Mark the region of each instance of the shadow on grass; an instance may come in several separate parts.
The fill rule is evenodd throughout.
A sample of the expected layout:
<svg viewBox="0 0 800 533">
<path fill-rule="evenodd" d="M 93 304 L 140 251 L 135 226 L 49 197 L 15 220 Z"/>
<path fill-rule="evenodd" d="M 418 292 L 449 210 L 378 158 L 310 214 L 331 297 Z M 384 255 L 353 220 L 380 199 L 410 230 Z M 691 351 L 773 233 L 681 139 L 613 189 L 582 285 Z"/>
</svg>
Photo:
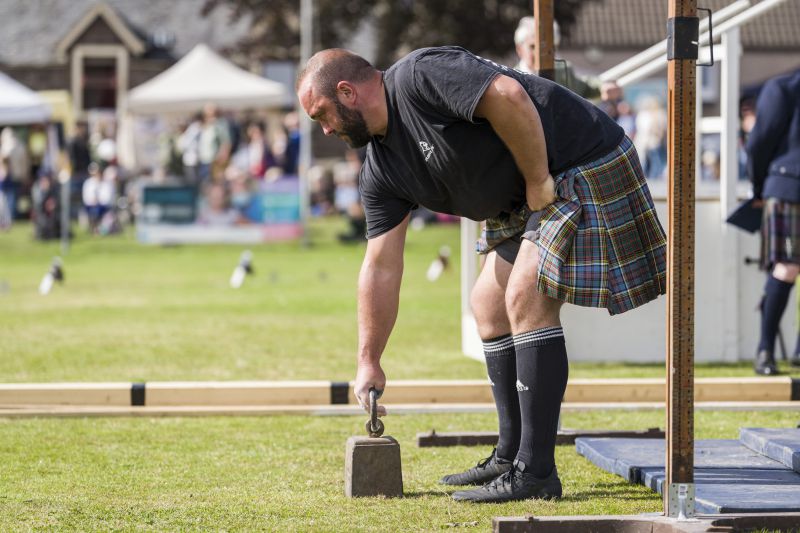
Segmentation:
<svg viewBox="0 0 800 533">
<path fill-rule="evenodd" d="M 576 492 L 565 492 L 561 501 L 570 502 L 582 502 L 606 498 L 613 498 L 617 499 L 622 498 L 626 501 L 649 501 L 654 498 L 660 498 L 660 496 L 654 492 L 649 494 L 635 493 L 637 494 L 614 492 L 605 492 L 601 490 L 587 490 Z"/>
<path fill-rule="evenodd" d="M 411 491 L 404 491 L 403 496 L 405 498 L 417 498 L 434 497 L 438 497 L 443 496 L 450 497 L 452 493 L 460 489 L 456 489 L 448 492 L 443 490 L 439 491 L 433 490 Z"/>
<path fill-rule="evenodd" d="M 643 493 L 640 489 L 640 485 L 616 482 L 602 482 L 593 484 L 590 488 L 573 492 L 572 490 L 565 491 L 564 500 L 577 502 L 590 500 L 598 498 L 623 498 L 627 501 L 634 500 L 644 501 L 660 497 L 657 493 L 648 491 Z"/>
</svg>

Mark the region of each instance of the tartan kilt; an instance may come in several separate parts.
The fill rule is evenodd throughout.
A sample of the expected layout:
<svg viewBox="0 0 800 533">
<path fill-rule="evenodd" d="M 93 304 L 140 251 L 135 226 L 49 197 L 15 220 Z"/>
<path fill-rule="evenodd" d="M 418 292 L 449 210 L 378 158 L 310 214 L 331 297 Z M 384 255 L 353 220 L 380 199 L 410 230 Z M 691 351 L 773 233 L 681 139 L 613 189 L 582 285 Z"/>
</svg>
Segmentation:
<svg viewBox="0 0 800 533">
<path fill-rule="evenodd" d="M 581 306 L 606 308 L 611 315 L 619 314 L 645 304 L 666 292 L 666 235 L 658 220 L 652 199 L 633 143 L 626 136 L 617 148 L 605 156 L 586 164 L 568 170 L 554 177 L 559 200 L 542 210 L 538 236 L 539 256 L 537 290 L 555 299 Z M 529 211 L 527 206 L 516 213 L 488 220 L 477 246 L 479 253 L 487 253 L 502 241 L 524 232 Z"/>
<path fill-rule="evenodd" d="M 775 198 L 765 198 L 761 231 L 761 242 L 760 265 L 765 270 L 769 270 L 778 262 L 800 264 L 800 204 L 786 201 Z"/>
</svg>

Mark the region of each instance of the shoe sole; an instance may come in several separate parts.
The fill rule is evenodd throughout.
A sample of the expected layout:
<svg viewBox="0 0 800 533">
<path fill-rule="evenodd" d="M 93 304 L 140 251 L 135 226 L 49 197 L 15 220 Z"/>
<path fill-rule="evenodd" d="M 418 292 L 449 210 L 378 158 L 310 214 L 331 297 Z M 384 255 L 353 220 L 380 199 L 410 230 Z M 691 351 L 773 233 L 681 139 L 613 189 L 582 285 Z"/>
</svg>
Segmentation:
<svg viewBox="0 0 800 533">
<path fill-rule="evenodd" d="M 496 504 L 507 503 L 517 501 L 538 500 L 551 501 L 561 499 L 561 496 L 557 495 L 546 495 L 544 496 L 533 496 L 525 498 L 515 499 L 491 500 L 475 500 L 466 498 L 464 499 L 453 498 L 454 501 L 464 502 L 468 503 L 485 504 Z"/>
<path fill-rule="evenodd" d="M 460 483 L 453 482 L 442 479 L 439 480 L 439 484 L 450 486 L 481 486 L 495 479 L 503 473 L 501 472 L 494 476 L 481 480 L 471 481 Z"/>
</svg>

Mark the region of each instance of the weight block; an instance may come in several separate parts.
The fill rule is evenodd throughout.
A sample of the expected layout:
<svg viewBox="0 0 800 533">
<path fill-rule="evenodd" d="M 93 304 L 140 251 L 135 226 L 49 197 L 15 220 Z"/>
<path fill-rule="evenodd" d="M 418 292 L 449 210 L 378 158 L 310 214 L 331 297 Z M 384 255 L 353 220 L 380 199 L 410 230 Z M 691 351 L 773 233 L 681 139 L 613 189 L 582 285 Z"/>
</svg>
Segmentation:
<svg viewBox="0 0 800 533">
<path fill-rule="evenodd" d="M 403 491 L 400 446 L 394 438 L 387 436 L 377 438 L 354 436 L 348 439 L 346 445 L 345 472 L 345 496 L 350 497 L 366 497 L 373 496 L 402 497 Z"/>
</svg>

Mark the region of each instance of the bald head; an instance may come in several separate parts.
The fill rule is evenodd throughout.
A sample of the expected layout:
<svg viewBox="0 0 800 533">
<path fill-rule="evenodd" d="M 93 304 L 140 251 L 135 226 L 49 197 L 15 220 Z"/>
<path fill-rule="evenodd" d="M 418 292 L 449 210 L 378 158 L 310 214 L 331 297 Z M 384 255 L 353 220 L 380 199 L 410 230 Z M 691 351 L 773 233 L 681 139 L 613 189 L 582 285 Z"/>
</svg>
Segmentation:
<svg viewBox="0 0 800 533">
<path fill-rule="evenodd" d="M 382 74 L 360 56 L 343 49 L 329 49 L 320 52 L 311 57 L 298 77 L 296 88 L 299 102 L 310 118 L 319 123 L 326 135 L 336 135 L 353 147 L 365 146 L 374 135 L 384 135 L 388 121 Z"/>
<path fill-rule="evenodd" d="M 298 89 L 308 80 L 319 94 L 328 98 L 335 98 L 337 85 L 340 81 L 346 81 L 354 83 L 359 83 L 367 81 L 377 72 L 371 64 L 362 57 L 347 50 L 338 48 L 333 48 L 318 52 L 309 59 L 305 67 L 298 75 L 296 87 Z"/>
</svg>

